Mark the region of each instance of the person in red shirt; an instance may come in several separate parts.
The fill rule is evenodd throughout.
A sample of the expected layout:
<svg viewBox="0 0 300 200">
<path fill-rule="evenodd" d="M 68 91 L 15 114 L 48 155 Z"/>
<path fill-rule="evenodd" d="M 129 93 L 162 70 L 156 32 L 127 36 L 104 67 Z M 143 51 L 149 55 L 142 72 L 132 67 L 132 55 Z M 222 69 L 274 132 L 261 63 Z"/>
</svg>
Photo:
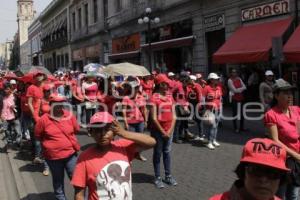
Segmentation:
<svg viewBox="0 0 300 200">
<path fill-rule="evenodd" d="M 220 194 L 213 196 L 208 200 L 281 200 L 275 194 L 280 184 L 286 182 L 288 173 L 290 171 L 285 165 L 287 155 L 286 151 L 280 144 L 269 139 L 254 138 L 254 139 L 248 141 L 244 147 L 240 163 L 237 167 L 235 171 L 238 177 L 238 179 L 233 185 L 230 191 Z"/>
<path fill-rule="evenodd" d="M 53 93 L 54 85 L 50 84 L 45 84 L 43 87 L 43 92 L 44 96 L 42 100 L 41 99 L 41 103 L 40 114 L 41 116 L 46 113 L 50 113 L 51 108 L 50 105 L 50 95 Z"/>
<path fill-rule="evenodd" d="M 80 146 L 75 135 L 80 129 L 76 119 L 72 114 L 64 109 L 64 105 L 67 100 L 66 98 L 57 94 L 52 94 L 50 97 L 50 103 L 52 110 L 51 114 L 46 113 L 39 119 L 35 127 L 35 137 L 41 142 L 43 149 L 43 155 L 46 161 L 49 166 L 52 176 L 53 187 L 56 199 L 61 200 L 66 200 L 64 189 L 64 177 L 65 169 L 71 180 L 77 159 L 77 153 L 80 149 Z"/>
<path fill-rule="evenodd" d="M 151 81 L 151 76 L 147 76 L 143 78 L 145 79 L 141 81 L 141 85 L 142 87 L 143 93 L 146 97 L 147 100 L 151 98 L 153 91 L 154 87 L 154 83 L 152 79 Z"/>
<path fill-rule="evenodd" d="M 35 84 L 30 85 L 27 89 L 26 96 L 28 100 L 28 107 L 30 111 L 32 120 L 34 124 L 36 124 L 40 117 L 40 113 L 41 101 L 43 97 L 43 90 L 42 86 L 45 79 L 45 74 L 41 73 L 36 73 L 34 76 L 34 80 Z M 40 142 L 37 140 L 35 138 L 33 131 L 30 132 L 31 136 L 31 140 L 34 148 L 34 156 L 33 163 L 38 164 L 43 163 L 41 152 L 42 151 Z"/>
<path fill-rule="evenodd" d="M 71 183 L 75 189 L 75 200 L 84 200 L 85 190 L 88 189 L 88 200 L 111 199 L 128 199 L 128 200 L 132 199 L 131 166 L 131 161 L 135 158 L 136 153 L 153 147 L 156 143 L 153 137 L 143 134 L 135 133 L 124 130 L 118 122 L 116 122 L 113 116 L 107 112 L 99 112 L 94 114 L 90 121 L 90 127 L 89 131 L 96 143 L 95 145 L 87 149 L 79 157 L 75 169 Z M 115 135 L 122 139 L 114 140 Z"/>
<path fill-rule="evenodd" d="M 214 147 L 219 147 L 220 145 L 217 141 L 218 125 L 219 127 L 220 117 L 220 113 L 222 105 L 222 89 L 223 88 L 219 87 L 219 83 L 220 77 L 215 73 L 210 73 L 208 77 L 208 84 L 203 90 L 203 96 L 205 99 L 205 106 L 206 110 L 204 114 L 204 115 L 208 115 L 213 116 L 213 122 L 208 124 L 206 124 L 207 129 L 207 135 L 209 143 L 207 145 L 208 148 L 212 150 L 216 148 Z"/>
<path fill-rule="evenodd" d="M 290 157 L 289 159 L 293 159 L 300 163 L 300 142 L 299 138 L 300 116 L 300 108 L 297 106 L 293 106 L 293 94 L 292 90 L 296 89 L 286 81 L 282 79 L 276 81 L 273 87 L 274 98 L 273 103 L 270 110 L 265 113 L 264 122 L 272 139 L 280 144 L 285 148 L 287 152 Z M 299 195 L 299 188 L 291 183 L 281 186 L 278 192 L 278 196 L 284 199 L 292 199 L 290 200 L 298 199 Z"/>
<path fill-rule="evenodd" d="M 203 101 L 202 97 L 203 89 L 200 84 L 196 82 L 197 78 L 195 75 L 190 75 L 190 79 L 187 86 L 187 92 L 186 94 L 188 102 L 193 106 L 194 110 L 194 115 L 195 113 L 194 119 L 197 125 L 198 130 L 198 134 L 196 135 L 195 136 L 194 140 L 198 141 L 196 140 L 204 141 L 204 134 L 202 128 L 202 124 L 201 117 L 203 113 L 203 107 L 202 105 Z"/>
<path fill-rule="evenodd" d="M 154 183 L 157 188 L 164 188 L 164 184 L 161 177 L 160 168 L 160 164 L 161 154 L 163 154 L 163 159 L 165 170 L 165 178 L 164 182 L 168 184 L 173 186 L 177 185 L 175 178 L 171 174 L 171 147 L 174 129 L 176 123 L 175 102 L 172 95 L 168 94 L 168 91 L 171 84 L 170 79 L 164 74 L 160 74 L 155 77 L 156 90 L 153 95 L 150 101 L 151 104 L 150 113 L 152 125 L 151 130 L 151 136 L 155 138 L 157 143 L 154 148 L 153 157 L 153 162 L 155 175 L 155 179 Z"/>
<path fill-rule="evenodd" d="M 243 93 L 246 89 L 246 87 L 244 83 L 240 77 L 239 78 L 238 73 L 236 69 L 232 69 L 231 72 L 231 76 L 228 80 L 229 96 L 232 108 L 233 124 L 234 129 L 236 133 L 240 133 L 241 131 L 245 131 L 244 126 L 244 122 L 243 107 L 245 98 Z M 237 128 L 237 121 L 239 118 L 240 124 L 239 128 Z"/>
</svg>

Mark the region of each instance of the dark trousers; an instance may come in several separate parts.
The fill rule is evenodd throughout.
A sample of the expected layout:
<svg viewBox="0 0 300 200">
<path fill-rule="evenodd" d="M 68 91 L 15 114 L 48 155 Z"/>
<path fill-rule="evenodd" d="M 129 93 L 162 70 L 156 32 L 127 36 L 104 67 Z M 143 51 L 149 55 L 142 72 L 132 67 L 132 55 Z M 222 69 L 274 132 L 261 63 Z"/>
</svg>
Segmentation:
<svg viewBox="0 0 300 200">
<path fill-rule="evenodd" d="M 245 102 L 241 101 L 232 100 L 232 116 L 234 117 L 233 122 L 233 126 L 236 131 L 238 129 L 237 125 L 237 121 L 240 121 L 240 125 L 239 130 L 244 129 L 244 124 L 243 107 L 244 103 Z"/>
</svg>

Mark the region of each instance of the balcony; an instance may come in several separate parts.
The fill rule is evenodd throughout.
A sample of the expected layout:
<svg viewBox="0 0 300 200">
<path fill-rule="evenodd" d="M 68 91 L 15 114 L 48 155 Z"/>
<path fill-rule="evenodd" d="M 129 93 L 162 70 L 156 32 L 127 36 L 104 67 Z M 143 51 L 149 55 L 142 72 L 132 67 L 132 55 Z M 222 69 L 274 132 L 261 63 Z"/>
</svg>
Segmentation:
<svg viewBox="0 0 300 200">
<path fill-rule="evenodd" d="M 42 45 L 42 51 L 45 52 L 55 49 L 57 49 L 67 45 L 68 44 L 68 40 L 67 37 L 64 37 L 60 38 L 54 41 Z"/>
</svg>

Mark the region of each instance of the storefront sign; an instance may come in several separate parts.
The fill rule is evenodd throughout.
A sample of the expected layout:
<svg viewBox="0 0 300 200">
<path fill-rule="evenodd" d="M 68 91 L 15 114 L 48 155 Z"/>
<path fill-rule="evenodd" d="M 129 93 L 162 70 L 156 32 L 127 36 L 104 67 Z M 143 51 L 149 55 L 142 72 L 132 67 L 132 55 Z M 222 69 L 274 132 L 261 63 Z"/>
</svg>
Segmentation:
<svg viewBox="0 0 300 200">
<path fill-rule="evenodd" d="M 219 15 L 215 15 L 207 17 L 204 18 L 204 27 L 207 33 L 208 32 L 218 30 L 219 30 L 225 27 L 225 18 L 224 14 L 217 14 Z"/>
<path fill-rule="evenodd" d="M 141 34 L 138 33 L 128 36 L 115 39 L 113 39 L 112 44 L 112 52 L 113 54 L 122 53 L 128 52 L 135 51 L 139 50 L 140 46 L 140 35 Z"/>
<path fill-rule="evenodd" d="M 96 58 L 100 57 L 100 44 L 92 46 L 86 48 L 86 57 L 89 58 Z"/>
<path fill-rule="evenodd" d="M 242 22 L 264 18 L 273 16 L 286 14 L 290 12 L 290 4 L 289 0 L 283 0 L 275 2 L 268 4 L 266 4 L 255 7 L 244 9 L 243 9 L 241 14 L 242 20 Z"/>
<path fill-rule="evenodd" d="M 83 47 L 82 49 L 74 50 L 72 53 L 73 60 L 76 61 L 84 60 L 85 58 L 85 50 Z"/>
</svg>

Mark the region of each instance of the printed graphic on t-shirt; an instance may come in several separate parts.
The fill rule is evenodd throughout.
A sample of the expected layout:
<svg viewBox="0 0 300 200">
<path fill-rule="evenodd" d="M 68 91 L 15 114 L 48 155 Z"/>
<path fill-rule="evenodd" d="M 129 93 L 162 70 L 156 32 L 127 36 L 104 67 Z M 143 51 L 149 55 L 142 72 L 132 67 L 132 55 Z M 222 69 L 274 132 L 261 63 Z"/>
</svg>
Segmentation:
<svg viewBox="0 0 300 200">
<path fill-rule="evenodd" d="M 101 171 L 98 175 L 96 179 L 97 192 L 99 200 L 130 200 L 132 199 L 131 176 L 131 169 L 129 163 L 124 161 L 114 161 L 114 162 L 107 164 Z"/>
</svg>

